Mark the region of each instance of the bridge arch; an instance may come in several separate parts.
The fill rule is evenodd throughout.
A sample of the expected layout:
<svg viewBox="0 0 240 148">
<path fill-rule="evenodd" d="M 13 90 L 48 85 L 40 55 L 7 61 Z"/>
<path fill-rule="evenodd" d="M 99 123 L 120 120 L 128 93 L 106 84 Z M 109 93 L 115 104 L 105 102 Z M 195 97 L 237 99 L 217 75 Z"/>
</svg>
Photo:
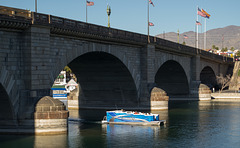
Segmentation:
<svg viewBox="0 0 240 148">
<path fill-rule="evenodd" d="M 155 82 L 157 85 L 159 87 L 166 91 L 167 93 L 170 97 L 172 96 L 185 95 L 189 94 L 189 85 L 188 81 L 187 76 L 182 66 L 176 61 L 172 60 L 169 60 L 167 61 L 161 65 L 161 66 L 158 70 L 155 76 Z"/>
<path fill-rule="evenodd" d="M 214 70 L 209 66 L 205 66 L 200 73 L 200 79 L 201 83 L 202 83 L 208 86 L 210 89 L 214 87 L 215 89 L 217 86 L 216 76 Z"/>
<path fill-rule="evenodd" d="M 52 84 L 59 73 L 64 67 L 70 63 L 75 59 L 85 54 L 94 52 L 98 52 L 108 54 L 113 56 L 117 58 L 128 70 L 132 77 L 135 84 L 137 91 L 137 95 L 139 99 L 140 93 L 140 64 L 139 60 L 140 56 L 140 52 L 137 47 L 128 47 L 116 45 L 108 45 L 100 43 L 96 43 L 79 40 L 74 40 L 66 38 L 61 38 L 59 41 L 59 38 L 54 38 L 53 36 L 52 40 L 56 40 L 52 42 L 58 42 L 64 40 L 68 41 L 69 43 L 60 47 L 58 47 L 56 43 L 50 47 L 54 50 L 58 50 L 59 51 L 55 54 L 58 54 L 57 58 L 53 60 L 54 64 L 52 66 L 52 71 L 50 74 L 51 84 Z M 72 47 L 67 47 L 70 45 Z M 58 43 L 61 44 L 63 43 Z"/>
<path fill-rule="evenodd" d="M 5 121 L 7 124 L 11 124 L 10 123 L 9 121 L 13 120 L 12 121 L 15 119 L 14 114 L 14 113 L 11 101 L 9 96 L 7 92 L 1 83 L 0 84 L 0 96 L 1 96 L 0 100 L 0 125 L 3 125 L 4 123 L 5 122 L 1 122 L 1 121 Z"/>
<path fill-rule="evenodd" d="M 77 57 L 67 64 L 71 69 L 76 76 L 78 81 L 80 85 L 81 91 L 80 89 L 81 95 L 79 105 L 87 102 L 87 104 L 108 105 L 114 106 L 115 105 L 119 106 L 124 105 L 136 105 L 138 101 L 138 95 L 136 85 L 131 73 L 128 68 L 120 59 L 113 55 L 105 52 L 94 51 L 92 52 L 87 52 Z"/>
<path fill-rule="evenodd" d="M 78 57 L 69 63 L 68 66 L 72 69 L 73 73 L 77 76 L 78 82 L 80 83 L 84 96 L 84 100 L 87 100 L 89 104 L 90 102 L 95 103 L 100 103 L 112 105 L 126 105 L 131 103 L 136 104 L 137 100 L 137 92 L 135 84 L 131 74 L 128 69 L 119 59 L 112 55 L 104 52 L 89 52 Z"/>
<path fill-rule="evenodd" d="M 19 92 L 18 87 L 14 78 L 14 74 L 13 76 L 12 73 L 7 70 L 6 66 L 2 65 L 0 73 L 0 125 L 15 126 L 17 123 L 16 119 L 18 114 L 20 114 L 19 111 Z M 5 121 L 3 122 L 1 122 L 1 121 Z"/>
</svg>

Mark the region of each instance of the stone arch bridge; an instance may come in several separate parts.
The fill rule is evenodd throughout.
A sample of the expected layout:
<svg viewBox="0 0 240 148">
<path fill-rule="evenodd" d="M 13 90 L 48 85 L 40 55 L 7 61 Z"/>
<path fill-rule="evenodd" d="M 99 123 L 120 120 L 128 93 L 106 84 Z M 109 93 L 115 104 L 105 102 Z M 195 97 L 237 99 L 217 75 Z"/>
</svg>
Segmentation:
<svg viewBox="0 0 240 148">
<path fill-rule="evenodd" d="M 81 90 L 79 96 L 79 106 L 112 106 L 139 107 L 143 106 L 150 109 L 158 102 L 166 102 L 161 105 L 164 105 L 168 101 L 168 97 L 161 97 L 163 89 L 172 100 L 182 98 L 199 100 L 206 99 L 210 99 L 210 95 L 200 95 L 199 90 L 202 83 L 214 87 L 216 84 L 215 75 L 221 74 L 231 73 L 233 66 L 232 59 L 227 58 L 198 49 L 168 41 L 160 38 L 150 37 L 150 44 L 146 35 L 100 26 L 44 14 L 36 13 L 24 10 L 4 7 L 0 7 L 0 81 L 0 125 L 4 125 L 6 121 L 9 126 L 24 125 L 26 120 L 33 118 L 34 108 L 36 103 L 42 97 L 50 94 L 50 90 L 56 77 L 67 64 L 77 76 Z M 155 97 L 151 97 L 151 91 L 154 87 L 159 89 L 159 93 Z"/>
</svg>

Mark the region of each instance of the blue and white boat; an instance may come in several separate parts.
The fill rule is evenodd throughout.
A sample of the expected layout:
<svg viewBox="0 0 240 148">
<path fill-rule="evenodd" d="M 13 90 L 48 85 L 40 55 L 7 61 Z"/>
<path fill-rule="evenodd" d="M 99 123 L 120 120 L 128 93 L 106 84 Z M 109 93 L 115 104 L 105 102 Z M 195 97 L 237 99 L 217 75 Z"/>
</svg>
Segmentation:
<svg viewBox="0 0 240 148">
<path fill-rule="evenodd" d="M 158 126 L 163 125 L 165 124 L 165 120 L 159 120 L 159 116 L 158 114 L 146 113 L 137 112 L 133 111 L 116 110 L 114 111 L 108 111 L 107 110 L 106 115 L 102 121 L 102 123 L 113 124 L 122 124 L 139 125 L 156 125 Z"/>
</svg>

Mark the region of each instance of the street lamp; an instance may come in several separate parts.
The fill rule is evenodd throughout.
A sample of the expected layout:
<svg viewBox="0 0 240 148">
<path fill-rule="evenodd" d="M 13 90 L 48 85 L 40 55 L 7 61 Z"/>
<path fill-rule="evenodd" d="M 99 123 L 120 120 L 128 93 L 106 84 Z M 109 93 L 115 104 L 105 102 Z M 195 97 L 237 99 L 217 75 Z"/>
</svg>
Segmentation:
<svg viewBox="0 0 240 148">
<path fill-rule="evenodd" d="M 108 21 L 108 26 L 110 29 L 110 19 L 111 9 L 109 5 L 107 5 L 107 9 Z"/>
</svg>

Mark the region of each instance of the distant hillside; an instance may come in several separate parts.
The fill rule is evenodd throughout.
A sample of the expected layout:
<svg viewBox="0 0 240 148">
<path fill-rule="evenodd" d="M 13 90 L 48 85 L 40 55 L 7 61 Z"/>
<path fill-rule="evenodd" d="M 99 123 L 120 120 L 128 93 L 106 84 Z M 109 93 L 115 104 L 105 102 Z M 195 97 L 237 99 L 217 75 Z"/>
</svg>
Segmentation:
<svg viewBox="0 0 240 148">
<path fill-rule="evenodd" d="M 207 45 L 206 43 L 207 49 L 208 49 L 212 48 L 212 44 L 220 48 L 218 49 L 222 49 L 222 45 L 225 49 L 226 46 L 229 50 L 232 46 L 233 47 L 236 49 L 240 49 L 240 27 L 238 26 L 229 26 L 222 28 L 214 29 L 207 31 Z M 185 40 L 186 45 L 190 46 L 195 47 L 196 33 L 192 31 L 188 32 L 187 32 L 180 34 L 179 41 L 179 43 L 183 43 Z M 177 33 L 171 32 L 163 34 L 156 35 L 158 36 L 156 37 L 164 38 L 168 40 L 170 40 L 174 42 L 177 42 Z M 202 49 L 204 45 L 204 33 L 199 33 L 199 48 L 201 48 Z M 189 37 L 186 39 L 184 39 L 184 35 L 186 35 Z M 199 27 L 200 32 L 201 31 L 201 27 Z"/>
</svg>

